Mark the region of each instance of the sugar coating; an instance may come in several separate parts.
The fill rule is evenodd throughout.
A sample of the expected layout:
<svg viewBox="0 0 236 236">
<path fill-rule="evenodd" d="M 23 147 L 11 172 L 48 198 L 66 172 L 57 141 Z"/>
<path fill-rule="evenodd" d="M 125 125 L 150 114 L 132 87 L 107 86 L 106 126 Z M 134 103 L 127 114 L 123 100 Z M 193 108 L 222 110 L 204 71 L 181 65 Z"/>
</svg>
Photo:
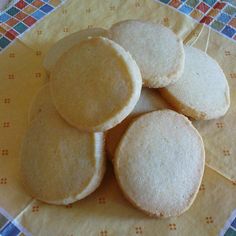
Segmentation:
<svg viewBox="0 0 236 236">
<path fill-rule="evenodd" d="M 57 112 L 51 100 L 49 85 L 47 84 L 38 93 L 31 107 L 29 127 L 23 141 L 21 153 L 21 165 L 23 181 L 28 192 L 35 198 L 48 203 L 55 204 L 68 204 L 84 198 L 96 189 L 100 185 L 105 169 L 104 141 L 104 137 L 103 133 L 92 133 L 82 132 L 66 123 Z"/>
<path fill-rule="evenodd" d="M 204 119 L 204 120 L 217 118 L 224 115 L 227 111 L 230 105 L 230 101 L 229 88 L 227 80 L 222 70 L 216 61 L 209 56 L 205 53 L 198 49 L 191 47 L 185 47 L 185 51 L 186 59 L 184 73 L 176 83 L 160 90 L 165 99 L 172 105 L 180 112 L 188 116 L 192 117 L 196 119 Z"/>
<path fill-rule="evenodd" d="M 132 110 L 136 104 L 140 95 L 142 82 L 139 68 L 129 53 L 127 52 L 117 44 L 105 38 L 99 37 L 94 37 L 83 41 L 73 47 L 60 58 L 51 74 L 51 90 L 54 103 L 58 111 L 67 122 L 81 130 L 88 131 L 104 131 L 114 126 L 123 120 Z"/>
<path fill-rule="evenodd" d="M 136 20 L 128 20 L 119 22 L 113 25 L 110 30 L 110 38 L 129 51 L 136 61 L 142 74 L 144 85 L 151 88 L 157 88 L 166 86 L 178 80 L 183 71 L 184 63 L 184 54 L 182 41 L 178 39 L 176 35 L 170 30 L 162 25 Z"/>
<path fill-rule="evenodd" d="M 202 140 L 196 129 L 192 125 L 188 119 L 181 115 L 171 110 L 164 110 L 162 111 L 157 111 L 146 114 L 134 121 L 122 139 L 117 149 L 114 162 L 116 175 L 119 183 L 124 193 L 133 204 L 144 211 L 153 215 L 166 217 L 179 215 L 191 205 L 196 195 L 203 175 L 205 158 L 204 157 L 204 149 Z"/>
</svg>

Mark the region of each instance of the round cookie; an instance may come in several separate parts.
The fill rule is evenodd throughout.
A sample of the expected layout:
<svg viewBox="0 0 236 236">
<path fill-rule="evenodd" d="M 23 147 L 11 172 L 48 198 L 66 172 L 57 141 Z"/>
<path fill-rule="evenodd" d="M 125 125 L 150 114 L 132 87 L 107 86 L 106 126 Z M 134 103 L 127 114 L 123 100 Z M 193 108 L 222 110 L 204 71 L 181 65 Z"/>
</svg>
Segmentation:
<svg viewBox="0 0 236 236">
<path fill-rule="evenodd" d="M 52 105 L 50 109 L 43 109 L 34 116 L 27 131 L 22 145 L 21 156 L 21 165 L 23 181 L 27 191 L 35 198 L 47 203 L 54 204 L 69 204 L 86 197 L 96 189 L 100 184 L 105 171 L 104 138 L 103 133 L 94 133 L 82 132 L 71 126 L 64 121 L 57 112 Z M 44 86 L 44 91 L 48 91 L 48 87 Z M 46 103 L 52 104 L 50 98 Z M 47 93 L 41 92 L 41 95 Z M 40 99 L 35 99 L 39 101 Z"/>
<path fill-rule="evenodd" d="M 58 111 L 67 122 L 81 130 L 90 131 L 104 131 L 113 127 L 120 122 L 132 111 L 138 100 L 140 95 L 142 83 L 141 76 L 138 66 L 132 58 L 130 54 L 117 44 L 108 39 L 100 37 L 90 38 L 73 47 L 58 60 L 51 74 L 51 90 L 54 103 Z"/>
<path fill-rule="evenodd" d="M 223 72 L 218 63 L 205 53 L 196 48 L 190 47 L 185 47 L 186 62 L 184 72 L 180 79 L 174 84 L 161 89 L 160 90 L 161 94 L 177 111 L 197 120 L 205 120 L 214 119 L 223 116 L 227 111 L 230 105 L 230 99 L 228 82 Z"/>
<path fill-rule="evenodd" d="M 204 170 L 205 158 L 204 148 L 201 136 L 199 134 L 188 119 L 182 115 L 170 110 L 163 110 L 161 111 L 155 111 L 141 116 L 133 122 L 124 135 L 115 153 L 114 165 L 116 177 L 121 188 L 124 194 L 133 205 L 150 215 L 158 217 L 164 217 L 178 216 L 189 208 L 193 202 L 198 191 L 202 178 Z"/>
<path fill-rule="evenodd" d="M 112 160 L 114 157 L 115 151 L 118 144 L 126 130 L 134 118 L 144 113 L 162 109 L 165 109 L 170 107 L 163 99 L 156 90 L 147 88 L 142 88 L 141 95 L 134 109 L 126 119 L 122 121 L 122 122 L 106 132 L 106 150 L 108 153 L 108 157 Z"/>
<path fill-rule="evenodd" d="M 144 86 L 155 88 L 164 87 L 177 81 L 183 72 L 184 64 L 184 53 L 182 41 L 170 30 L 162 25 L 136 20 L 127 20 L 114 24 L 109 31 L 110 38 L 119 44 L 131 53 L 140 68 L 143 80 Z"/>
<path fill-rule="evenodd" d="M 98 36 L 107 37 L 108 33 L 105 29 L 99 28 L 93 28 L 91 29 L 85 29 L 74 33 L 69 35 L 69 36 L 63 38 L 54 44 L 49 50 L 46 55 L 44 59 L 43 64 L 45 68 L 48 72 L 51 72 L 56 63 L 62 55 L 70 49 L 70 48 L 89 37 L 96 37 Z"/>
</svg>

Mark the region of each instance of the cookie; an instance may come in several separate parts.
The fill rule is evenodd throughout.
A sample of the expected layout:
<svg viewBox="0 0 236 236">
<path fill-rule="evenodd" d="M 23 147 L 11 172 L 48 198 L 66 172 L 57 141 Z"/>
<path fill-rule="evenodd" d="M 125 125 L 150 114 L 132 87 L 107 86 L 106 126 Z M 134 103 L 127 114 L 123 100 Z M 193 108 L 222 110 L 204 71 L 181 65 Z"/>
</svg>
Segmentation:
<svg viewBox="0 0 236 236">
<path fill-rule="evenodd" d="M 43 107 L 42 111 L 37 112 L 30 124 L 23 141 L 21 152 L 21 169 L 23 182 L 27 191 L 35 198 L 44 202 L 52 204 L 64 205 L 69 204 L 84 198 L 94 191 L 100 184 L 105 171 L 104 138 L 103 133 L 94 133 L 82 132 L 66 123 L 60 116 L 52 104 L 50 98 L 46 104 L 51 104 L 51 108 L 47 110 Z M 38 95 L 41 95 L 48 91 L 47 85 Z M 44 100 L 37 98 L 37 101 Z M 48 99 L 51 97 L 47 95 Z"/>
<path fill-rule="evenodd" d="M 132 111 L 138 100 L 141 92 L 142 81 L 140 71 L 136 63 L 133 59 L 130 54 L 117 44 L 108 39 L 100 37 L 96 37 L 85 40 L 68 50 L 57 62 L 51 74 L 51 91 L 55 106 L 61 115 L 67 122 L 81 130 L 88 131 L 104 131 L 113 127 L 122 121 Z"/>
<path fill-rule="evenodd" d="M 133 110 L 128 117 L 119 124 L 106 132 L 106 150 L 108 154 L 108 157 L 112 160 L 114 157 L 115 151 L 118 144 L 123 135 L 133 119 L 142 114 L 153 111 L 162 109 L 171 108 L 159 94 L 157 90 L 147 88 L 143 88 L 141 92 L 141 95 L 138 102 Z"/>
<path fill-rule="evenodd" d="M 182 41 L 170 30 L 162 25 L 136 20 L 127 20 L 114 24 L 109 31 L 110 38 L 119 44 L 131 53 L 140 68 L 144 85 L 151 88 L 156 88 L 163 87 L 176 82 L 183 73 L 184 63 L 184 53 Z"/>
<path fill-rule="evenodd" d="M 57 42 L 50 48 L 45 57 L 43 63 L 43 65 L 47 72 L 51 72 L 54 66 L 61 56 L 70 49 L 70 48 L 89 37 L 94 37 L 98 36 L 107 37 L 108 34 L 106 30 L 101 28 L 94 28 L 90 29 L 85 29 L 74 33 L 69 35 L 69 36 L 63 38 Z"/>
<path fill-rule="evenodd" d="M 204 170 L 205 158 L 204 148 L 201 136 L 199 134 L 188 119 L 182 115 L 170 110 L 163 110 L 148 113 L 136 119 L 127 130 L 117 148 L 114 161 L 114 167 L 117 180 L 124 194 L 133 205 L 150 215 L 158 217 L 164 217 L 178 216 L 190 207 L 194 200 L 198 191 L 202 178 Z"/>
<path fill-rule="evenodd" d="M 199 49 L 191 47 L 185 47 L 186 62 L 184 72 L 180 79 L 174 84 L 161 89 L 160 90 L 161 94 L 177 111 L 197 120 L 206 120 L 218 118 L 224 115 L 229 108 L 230 104 L 229 86 L 226 78 L 222 70 L 216 61 Z"/>
</svg>

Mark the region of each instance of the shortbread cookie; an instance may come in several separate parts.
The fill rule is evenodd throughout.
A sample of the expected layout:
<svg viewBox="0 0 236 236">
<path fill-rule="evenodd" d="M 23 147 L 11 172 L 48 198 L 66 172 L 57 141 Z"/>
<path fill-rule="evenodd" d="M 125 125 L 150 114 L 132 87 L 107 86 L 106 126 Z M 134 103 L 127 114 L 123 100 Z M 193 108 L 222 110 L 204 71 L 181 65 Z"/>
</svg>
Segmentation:
<svg viewBox="0 0 236 236">
<path fill-rule="evenodd" d="M 71 126 L 64 121 L 53 107 L 50 98 L 46 103 L 51 104 L 51 110 L 44 109 L 36 114 L 31 122 L 23 142 L 21 154 L 21 165 L 24 185 L 29 193 L 35 198 L 47 203 L 56 204 L 67 204 L 72 203 L 85 197 L 91 193 L 100 185 L 105 169 L 104 140 L 103 133 L 94 133 L 82 132 Z M 44 91 L 48 91 L 47 86 Z M 36 99 L 39 101 L 42 99 Z"/>
<path fill-rule="evenodd" d="M 38 92 L 33 99 L 30 109 L 28 117 L 29 123 L 42 112 L 51 112 L 53 113 L 57 110 L 52 102 L 49 83 L 46 83 Z"/>
<path fill-rule="evenodd" d="M 183 73 L 184 63 L 184 53 L 182 41 L 169 29 L 161 25 L 148 22 L 133 20 L 127 20 L 115 24 L 110 28 L 109 37 L 130 52 L 136 61 L 140 69 L 142 75 L 144 86 L 155 88 L 163 87 L 176 82 Z"/>
<path fill-rule="evenodd" d="M 122 121 L 133 109 L 139 98 L 142 84 L 141 75 L 138 66 L 132 58 L 130 54 L 117 44 L 108 39 L 100 37 L 90 38 L 73 47 L 58 60 L 51 74 L 51 91 L 55 106 L 64 119 L 72 125 L 82 130 L 89 131 L 103 131 L 111 128 Z"/>
<path fill-rule="evenodd" d="M 107 37 L 108 34 L 106 30 L 101 28 L 93 28 L 89 29 L 85 29 L 74 33 L 68 36 L 63 38 L 53 45 L 47 53 L 44 59 L 43 65 L 48 72 L 51 72 L 54 66 L 60 57 L 72 47 L 77 44 L 83 40 L 87 39 L 89 37 L 96 37 L 98 36 Z"/>
<path fill-rule="evenodd" d="M 128 127 L 134 118 L 138 116 L 147 112 L 149 112 L 157 110 L 171 108 L 159 94 L 157 90 L 147 88 L 143 88 L 139 100 L 134 109 L 126 119 L 122 121 L 122 122 L 106 132 L 106 149 L 108 153 L 108 157 L 112 160 L 114 158 L 115 150 L 120 140 Z"/>
<path fill-rule="evenodd" d="M 199 134 L 188 119 L 182 115 L 170 110 L 163 110 L 161 111 L 156 111 L 143 115 L 133 122 L 124 135 L 116 151 L 114 162 L 115 173 L 120 186 L 128 200 L 138 208 L 150 215 L 158 217 L 167 217 L 180 215 L 190 207 L 196 196 L 203 176 L 205 159 L 204 148 L 201 136 Z"/>
<path fill-rule="evenodd" d="M 180 79 L 176 83 L 165 88 L 159 89 L 162 95 L 177 111 L 195 119 L 199 119 L 203 120 L 214 119 L 223 116 L 227 111 L 230 105 L 230 101 L 229 88 L 227 80 L 222 70 L 216 61 L 209 56 L 205 53 L 198 49 L 191 47 L 185 47 L 186 62 L 184 72 Z"/>
</svg>

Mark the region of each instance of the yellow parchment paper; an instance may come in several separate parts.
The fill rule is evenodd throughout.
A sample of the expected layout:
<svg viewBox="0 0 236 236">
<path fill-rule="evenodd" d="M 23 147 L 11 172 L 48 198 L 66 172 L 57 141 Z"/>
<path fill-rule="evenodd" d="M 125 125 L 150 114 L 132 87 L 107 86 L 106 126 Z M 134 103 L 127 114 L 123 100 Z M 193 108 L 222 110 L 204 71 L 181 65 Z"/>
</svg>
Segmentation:
<svg viewBox="0 0 236 236">
<path fill-rule="evenodd" d="M 235 144 L 236 134 L 235 120 L 236 114 L 236 72 L 235 68 L 236 50 L 236 44 L 202 26 L 198 26 L 193 20 L 169 8 L 151 0 L 142 1 L 134 0 L 68 0 L 62 7 L 46 17 L 33 28 L 0 55 L 0 172 L 0 179 L 4 180 L 0 186 L 0 206 L 6 210 L 34 235 L 47 236 L 80 236 L 95 235 L 100 236 L 151 235 L 217 235 L 232 211 L 236 206 L 236 156 L 236 148 Z M 173 29 L 187 44 L 192 45 L 206 51 L 220 63 L 229 81 L 231 92 L 231 107 L 229 112 L 224 118 L 206 122 L 193 122 L 200 131 L 205 141 L 207 165 L 202 185 L 196 200 L 190 210 L 179 217 L 163 220 L 151 219 L 131 206 L 123 197 L 117 185 L 112 172 L 112 168 L 109 164 L 107 173 L 101 186 L 97 191 L 85 199 L 68 206 L 51 206 L 32 199 L 24 190 L 20 181 L 19 158 L 20 145 L 27 126 L 28 111 L 33 97 L 39 89 L 47 80 L 45 72 L 42 66 L 42 61 L 45 54 L 52 45 L 61 38 L 81 29 L 89 27 L 102 27 L 107 28 L 117 21 L 131 18 L 148 20 L 161 23 Z M 214 168 L 216 172 L 208 167 Z"/>
</svg>

